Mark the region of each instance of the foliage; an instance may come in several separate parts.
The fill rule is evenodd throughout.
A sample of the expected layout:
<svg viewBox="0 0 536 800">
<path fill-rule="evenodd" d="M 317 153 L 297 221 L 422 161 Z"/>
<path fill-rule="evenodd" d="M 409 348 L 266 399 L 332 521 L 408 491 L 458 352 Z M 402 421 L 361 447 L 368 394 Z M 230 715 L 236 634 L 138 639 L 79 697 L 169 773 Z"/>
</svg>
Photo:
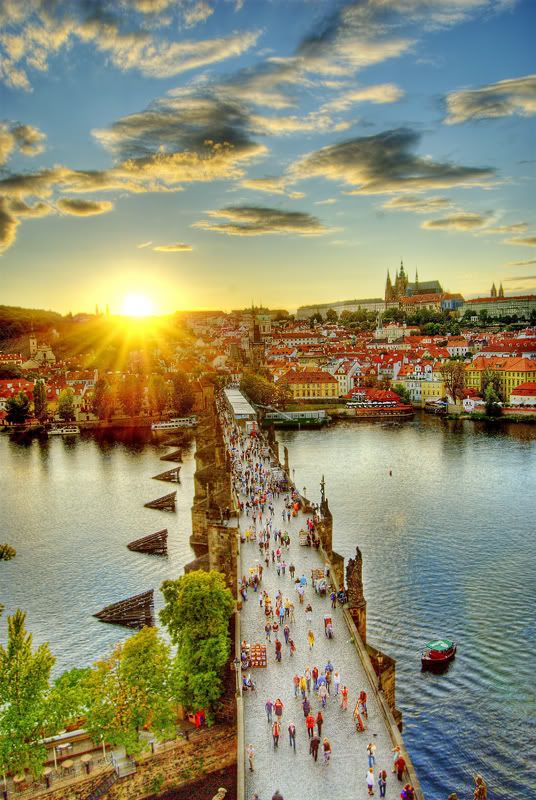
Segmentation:
<svg viewBox="0 0 536 800">
<path fill-rule="evenodd" d="M 412 400 L 411 399 L 411 395 L 408 389 L 400 383 L 397 383 L 392 386 L 392 390 L 399 396 L 402 402 L 407 404 L 411 404 Z"/>
<path fill-rule="evenodd" d="M 161 415 L 163 411 L 167 408 L 169 400 L 169 391 L 165 380 L 162 375 L 154 374 L 150 376 L 148 388 L 150 408 L 152 412 Z"/>
<path fill-rule="evenodd" d="M 183 416 L 189 413 L 194 405 L 195 397 L 191 386 L 186 376 L 182 373 L 177 373 L 172 376 L 172 390 L 171 405 L 173 413 L 179 416 Z"/>
<path fill-rule="evenodd" d="M 51 669 L 55 660 L 51 653 L 47 644 L 40 645 L 34 652 L 32 648 L 32 635 L 25 630 L 26 614 L 18 609 L 14 615 L 8 618 L 8 629 L 7 646 L 0 645 L 0 772 L 22 772 L 29 768 L 36 776 L 41 773 L 47 749 L 41 740 L 46 723 L 47 711 L 46 697 Z"/>
<path fill-rule="evenodd" d="M 501 389 L 500 376 L 498 372 L 490 368 L 487 368 L 481 372 L 481 388 L 482 396 L 485 398 L 487 387 L 491 386 L 501 401 Z"/>
<path fill-rule="evenodd" d="M 443 377 L 447 392 L 457 405 L 458 400 L 463 399 L 463 392 L 465 384 L 465 368 L 462 362 L 453 360 L 449 360 L 439 365 L 439 370 Z"/>
<path fill-rule="evenodd" d="M 493 383 L 489 382 L 486 387 L 484 394 L 485 408 L 487 416 L 494 417 L 501 416 L 502 410 L 500 403 L 500 397 L 498 393 L 495 389 Z"/>
<path fill-rule="evenodd" d="M 104 419 L 109 420 L 113 414 L 115 406 L 115 399 L 113 391 L 105 379 L 99 378 L 95 385 L 93 401 L 93 410 L 100 420 Z"/>
<path fill-rule="evenodd" d="M 35 380 L 33 391 L 34 415 L 38 420 L 42 421 L 46 419 L 48 415 L 47 399 L 46 394 L 46 389 L 45 382 L 41 379 Z"/>
<path fill-rule="evenodd" d="M 128 416 L 135 416 L 139 414 L 142 406 L 143 396 L 143 386 L 139 377 L 133 374 L 128 374 L 119 386 L 118 394 L 118 398 L 125 411 Z"/>
<path fill-rule="evenodd" d="M 52 734 L 86 714 L 88 702 L 88 680 L 92 669 L 88 668 L 76 668 L 63 672 L 54 682 L 49 692 L 47 700 L 48 709 L 47 720 L 48 733 Z"/>
<path fill-rule="evenodd" d="M 7 544 L 0 544 L 0 561 L 7 561 L 13 559 L 16 555 L 16 550 Z"/>
<path fill-rule="evenodd" d="M 38 309 L 30 309 L 0 305 L 0 339 L 8 339 L 15 338 L 30 332 L 34 329 L 37 331 L 46 329 L 57 324 L 62 319 L 60 314 L 55 312 Z"/>
<path fill-rule="evenodd" d="M 244 372 L 241 379 L 240 386 L 240 390 L 249 397 L 252 402 L 259 405 L 272 406 L 276 406 L 284 403 L 287 398 L 287 389 L 281 384 L 276 384 L 264 376 L 251 372 Z"/>
<path fill-rule="evenodd" d="M 7 399 L 6 406 L 6 419 L 8 423 L 17 424 L 23 424 L 30 416 L 30 400 L 22 390 L 14 396 Z"/>
<path fill-rule="evenodd" d="M 154 628 L 144 628 L 128 640 L 125 644 L 116 646 L 110 657 L 96 662 L 88 678 L 88 698 L 87 727 L 95 741 L 104 740 L 113 745 L 123 745 L 129 754 L 138 754 L 142 746 L 139 737 L 139 728 L 151 725 L 157 735 L 165 737 L 174 731 L 174 718 L 170 701 L 171 694 L 170 675 L 171 667 L 168 648 Z"/>
<path fill-rule="evenodd" d="M 0 380 L 8 379 L 13 378 L 18 378 L 22 377 L 22 370 L 18 366 L 14 366 L 0 365 Z"/>
<path fill-rule="evenodd" d="M 225 584 L 223 574 L 216 572 L 193 571 L 174 581 L 165 581 L 161 588 L 166 603 L 160 614 L 161 621 L 168 629 L 171 639 L 178 647 L 174 665 L 174 684 L 177 700 L 189 710 L 195 711 L 203 708 L 209 716 L 217 704 L 222 692 L 222 675 L 230 654 L 229 621 L 235 606 L 233 596 Z"/>
<path fill-rule="evenodd" d="M 76 416 L 75 412 L 74 393 L 73 389 L 67 386 L 60 394 L 58 400 L 58 407 L 57 411 L 62 420 L 66 422 L 70 422 L 75 420 Z"/>
<path fill-rule="evenodd" d="M 338 320 L 338 315 L 336 311 L 331 308 L 327 310 L 326 315 L 326 321 L 329 322 L 337 322 Z"/>
</svg>

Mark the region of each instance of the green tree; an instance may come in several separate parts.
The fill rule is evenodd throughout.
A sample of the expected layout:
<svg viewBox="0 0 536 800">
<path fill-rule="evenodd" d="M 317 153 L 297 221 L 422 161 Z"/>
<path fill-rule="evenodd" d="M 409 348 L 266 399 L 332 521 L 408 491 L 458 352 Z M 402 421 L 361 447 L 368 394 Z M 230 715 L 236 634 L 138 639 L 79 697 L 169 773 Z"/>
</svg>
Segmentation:
<svg viewBox="0 0 536 800">
<path fill-rule="evenodd" d="M 47 699 L 48 712 L 47 717 L 47 731 L 50 735 L 64 728 L 86 714 L 88 703 L 88 680 L 92 669 L 88 668 L 76 668 L 63 672 L 54 682 Z"/>
<path fill-rule="evenodd" d="M 284 395 L 285 389 L 283 385 L 277 385 L 272 381 L 261 375 L 249 371 L 243 373 L 240 384 L 241 391 L 249 397 L 252 402 L 261 405 L 271 406 L 280 404 L 284 399 Z"/>
<path fill-rule="evenodd" d="M 128 416 L 135 416 L 139 414 L 141 409 L 143 397 L 143 386 L 138 376 L 132 374 L 128 374 L 119 386 L 118 394 L 118 398 L 125 411 Z"/>
<path fill-rule="evenodd" d="M 44 421 L 48 415 L 48 409 L 45 382 L 41 379 L 35 380 L 33 391 L 34 416 L 41 421 Z"/>
<path fill-rule="evenodd" d="M 22 390 L 14 396 L 8 399 L 6 403 L 6 419 L 8 423 L 15 424 L 23 424 L 30 416 L 30 400 Z"/>
<path fill-rule="evenodd" d="M 327 310 L 326 315 L 326 321 L 331 323 L 339 321 L 338 320 L 338 315 L 336 311 L 331 308 Z"/>
<path fill-rule="evenodd" d="M 16 555 L 16 550 L 7 544 L 5 543 L 0 545 L 0 561 L 7 561 L 13 559 Z M 1 612 L 1 607 L 0 610 Z"/>
<path fill-rule="evenodd" d="M 500 400 L 502 399 L 500 377 L 499 373 L 491 368 L 485 368 L 481 375 L 481 388 L 482 396 L 485 397 L 487 388 L 490 384 Z"/>
<path fill-rule="evenodd" d="M 161 374 L 152 374 L 149 380 L 148 388 L 150 409 L 153 413 L 157 413 L 161 416 L 164 410 L 168 407 L 169 399 L 169 390 L 165 380 Z"/>
<path fill-rule="evenodd" d="M 115 399 L 113 391 L 105 379 L 98 379 L 95 386 L 93 401 L 93 410 L 99 419 L 110 419 L 113 414 L 115 405 Z"/>
<path fill-rule="evenodd" d="M 46 755 L 46 748 L 42 741 L 47 715 L 47 693 L 49 686 L 50 673 L 55 660 L 47 644 L 40 645 L 34 652 L 32 648 L 32 635 L 25 630 L 26 614 L 18 609 L 14 615 L 8 618 L 7 646 L 0 645 L 0 771 L 5 773 L 10 772 L 23 772 L 27 768 L 37 775 L 41 773 Z"/>
<path fill-rule="evenodd" d="M 410 393 L 406 387 L 399 383 L 397 383 L 392 386 L 392 390 L 398 395 L 403 403 L 410 404 L 412 402 Z"/>
<path fill-rule="evenodd" d="M 144 628 L 125 643 L 116 647 L 110 657 L 96 662 L 88 678 L 88 696 L 87 727 L 95 741 L 103 740 L 111 744 L 125 747 L 128 754 L 138 754 L 143 747 L 139 737 L 139 729 L 144 726 L 151 726 L 159 737 L 172 734 L 174 719 L 171 703 L 171 665 L 168 648 L 154 628 Z"/>
<path fill-rule="evenodd" d="M 502 410 L 500 403 L 500 397 L 491 382 L 487 384 L 484 394 L 484 397 L 486 414 L 491 417 L 501 416 Z"/>
<path fill-rule="evenodd" d="M 74 398 L 75 397 L 73 389 L 67 386 L 60 394 L 58 400 L 58 405 L 57 414 L 66 422 L 71 422 L 75 420 L 76 416 Z"/>
<path fill-rule="evenodd" d="M 194 405 L 195 399 L 191 385 L 184 373 L 177 373 L 172 376 L 172 391 L 171 404 L 173 413 L 179 416 L 183 416 L 189 413 Z"/>
<path fill-rule="evenodd" d="M 453 360 L 449 360 L 439 365 L 439 371 L 442 375 L 448 395 L 453 399 L 456 404 L 463 399 L 463 392 L 465 385 L 465 368 L 463 362 Z"/>
<path fill-rule="evenodd" d="M 172 642 L 178 646 L 174 667 L 174 682 L 176 698 L 187 710 L 194 711 L 204 709 L 209 720 L 222 695 L 222 676 L 230 655 L 229 621 L 235 606 L 232 594 L 225 585 L 224 576 L 216 571 L 207 572 L 199 570 L 191 572 L 174 581 L 165 581 L 161 588 L 166 603 L 160 614 L 161 621 L 168 629 Z"/>
</svg>

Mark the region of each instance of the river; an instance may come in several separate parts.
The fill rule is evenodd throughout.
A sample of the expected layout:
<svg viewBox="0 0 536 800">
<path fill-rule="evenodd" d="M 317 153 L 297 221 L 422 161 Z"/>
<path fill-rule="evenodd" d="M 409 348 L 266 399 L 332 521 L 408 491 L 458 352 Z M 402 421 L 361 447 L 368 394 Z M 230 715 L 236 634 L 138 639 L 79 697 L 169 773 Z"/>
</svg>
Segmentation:
<svg viewBox="0 0 536 800">
<path fill-rule="evenodd" d="M 471 422 L 450 422 L 422 415 L 409 424 L 387 426 L 371 423 L 338 423 L 321 431 L 280 432 L 277 439 L 288 448 L 297 486 L 313 500 L 319 500 L 319 478 L 324 473 L 328 500 L 334 517 L 334 549 L 346 557 L 354 556 L 356 544 L 363 552 L 369 640 L 397 659 L 397 705 L 403 711 L 404 737 L 427 799 L 439 800 L 458 790 L 460 799 L 472 796 L 472 773 L 480 772 L 487 777 L 491 798 L 499 800 L 536 796 L 536 781 L 533 767 L 535 703 L 532 658 L 535 640 L 536 565 L 533 547 L 536 524 L 536 427 L 510 425 L 508 432 L 474 426 Z M 419 655 L 424 642 L 444 636 L 458 641 L 458 654 L 445 675 L 421 673 Z"/>
<path fill-rule="evenodd" d="M 534 688 L 530 654 L 535 641 L 536 427 L 511 426 L 508 433 L 423 416 L 401 426 L 340 423 L 321 431 L 281 432 L 277 438 L 288 447 L 297 485 L 318 500 L 321 474 L 334 518 L 334 548 L 344 556 L 353 556 L 357 543 L 363 552 L 369 640 L 397 659 L 397 701 L 404 718 L 404 737 L 428 800 L 445 800 L 451 790 L 468 799 L 473 771 L 486 775 L 492 800 L 536 797 L 533 763 Z M 57 660 L 54 671 L 92 663 L 129 634 L 127 629 L 98 622 L 91 614 L 112 602 L 154 587 L 157 611 L 162 605 L 158 588 L 164 579 L 178 577 L 193 555 L 188 543 L 195 464 L 192 445 L 184 450 L 176 515 L 144 508 L 142 504 L 176 488 L 151 478 L 174 465 L 159 460 L 165 448 L 147 439 L 108 440 L 89 435 L 20 444 L 3 434 L 0 438 L 0 501 L 2 528 L 0 537 L 18 550 L 15 560 L 0 564 L 0 601 L 9 613 L 23 607 L 36 644 L 48 640 Z M 423 643 L 440 635 L 458 641 L 458 654 L 446 675 L 421 674 L 419 655 Z M 127 542 L 167 526 L 169 557 L 165 558 L 129 552 Z M 5 640 L 5 617 L 0 626 L 0 639 Z"/>
</svg>

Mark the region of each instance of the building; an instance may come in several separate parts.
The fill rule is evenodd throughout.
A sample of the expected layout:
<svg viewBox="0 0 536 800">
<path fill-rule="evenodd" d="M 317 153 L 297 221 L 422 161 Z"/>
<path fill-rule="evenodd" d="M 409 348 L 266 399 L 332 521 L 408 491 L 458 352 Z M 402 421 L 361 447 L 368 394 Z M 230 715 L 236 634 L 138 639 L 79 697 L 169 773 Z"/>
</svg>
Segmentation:
<svg viewBox="0 0 536 800">
<path fill-rule="evenodd" d="M 536 295 L 524 295 L 505 297 L 501 286 L 498 293 L 494 286 L 493 286 L 489 297 L 482 297 L 466 300 L 460 308 L 461 315 L 468 314 L 478 319 L 479 315 L 485 312 L 488 317 L 496 318 L 505 317 L 516 317 L 520 319 L 528 320 L 532 314 L 536 314 Z"/>
<path fill-rule="evenodd" d="M 510 405 L 513 407 L 527 406 L 536 408 L 536 382 L 526 382 L 518 386 L 511 392 L 510 399 Z"/>
<path fill-rule="evenodd" d="M 418 276 L 418 272 L 416 272 L 415 281 L 410 283 L 404 268 L 402 260 L 400 268 L 395 274 L 394 282 L 392 283 L 389 270 L 387 274 L 385 293 L 385 305 L 389 307 L 398 306 L 403 298 L 427 295 L 443 295 L 443 290 L 440 283 L 436 280 L 420 282 Z"/>
<path fill-rule="evenodd" d="M 336 378 L 327 372 L 319 370 L 309 370 L 295 371 L 293 370 L 288 372 L 280 378 L 279 383 L 288 387 L 293 400 L 334 400 L 338 398 L 339 394 L 339 384 Z"/>
<path fill-rule="evenodd" d="M 412 402 L 416 404 L 424 405 L 428 402 L 435 401 L 442 399 L 446 393 L 444 381 L 442 374 L 434 363 L 424 361 L 419 363 L 403 365 L 400 370 L 396 379 L 396 383 L 402 385 L 409 392 Z"/>
<path fill-rule="evenodd" d="M 498 378 L 500 393 L 504 401 L 508 403 L 513 390 L 522 384 L 536 381 L 536 360 L 525 358 L 504 358 L 477 356 L 472 363 L 465 365 L 465 380 L 466 386 L 481 391 L 483 373 L 488 370 L 496 374 Z"/>
<path fill-rule="evenodd" d="M 364 311 L 374 313 L 385 310 L 385 301 L 381 298 L 376 298 L 358 299 L 321 304 L 300 306 L 297 310 L 296 319 L 308 319 L 315 314 L 321 314 L 324 318 L 328 310 L 333 309 L 339 316 L 345 311 L 351 313 L 359 311 Z"/>
</svg>

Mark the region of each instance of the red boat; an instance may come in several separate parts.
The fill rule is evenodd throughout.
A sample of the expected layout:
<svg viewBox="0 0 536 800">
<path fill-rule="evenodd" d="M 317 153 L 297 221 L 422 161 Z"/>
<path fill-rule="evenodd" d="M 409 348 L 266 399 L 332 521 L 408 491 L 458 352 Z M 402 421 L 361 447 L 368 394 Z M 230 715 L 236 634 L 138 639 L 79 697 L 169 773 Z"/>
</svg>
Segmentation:
<svg viewBox="0 0 536 800">
<path fill-rule="evenodd" d="M 439 668 L 448 664 L 456 656 L 457 644 L 447 639 L 441 639 L 432 641 L 426 644 L 421 656 L 422 670 L 429 669 Z"/>
</svg>

